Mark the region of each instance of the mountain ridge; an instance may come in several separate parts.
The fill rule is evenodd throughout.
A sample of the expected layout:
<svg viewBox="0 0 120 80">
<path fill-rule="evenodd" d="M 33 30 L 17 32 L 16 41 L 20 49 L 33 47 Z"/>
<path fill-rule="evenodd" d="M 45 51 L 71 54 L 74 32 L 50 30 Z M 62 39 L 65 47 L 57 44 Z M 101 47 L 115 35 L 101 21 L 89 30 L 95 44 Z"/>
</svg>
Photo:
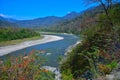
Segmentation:
<svg viewBox="0 0 120 80">
<path fill-rule="evenodd" d="M 70 20 L 80 15 L 82 13 L 76 12 L 74 12 L 74 11 L 70 13 L 65 15 L 66 16 L 61 17 L 53 16 L 49 16 L 37 18 L 28 20 L 17 20 L 9 18 L 5 18 L 1 16 L 0 15 L 0 20 L 4 20 L 5 21 L 14 23 L 21 27 L 26 28 L 40 27 L 47 27 L 52 25 L 58 22 L 65 20 Z"/>
<path fill-rule="evenodd" d="M 91 20 L 93 19 L 91 19 L 89 17 L 90 14 L 90 17 L 93 17 L 94 15 L 95 14 L 103 12 L 103 8 L 100 6 L 96 6 L 98 7 L 93 7 L 81 12 L 76 12 L 74 11 L 69 13 L 62 17 L 53 16 L 49 16 L 37 18 L 29 20 L 19 20 L 9 19 L 8 17 L 8 19 L 0 17 L 0 20 L 4 20 L 8 22 L 8 23 L 10 22 L 14 23 L 18 25 L 17 27 L 26 28 L 50 28 L 48 27 L 53 28 L 57 28 L 55 27 L 59 28 L 64 25 L 68 26 L 65 28 L 69 28 L 69 26 L 76 27 L 82 24 L 79 23 L 84 23 L 84 20 L 89 21 L 87 22 L 91 23 L 93 22 L 88 22 L 90 21 L 84 18 L 87 18 Z M 74 22 L 76 23 L 73 23 Z"/>
</svg>

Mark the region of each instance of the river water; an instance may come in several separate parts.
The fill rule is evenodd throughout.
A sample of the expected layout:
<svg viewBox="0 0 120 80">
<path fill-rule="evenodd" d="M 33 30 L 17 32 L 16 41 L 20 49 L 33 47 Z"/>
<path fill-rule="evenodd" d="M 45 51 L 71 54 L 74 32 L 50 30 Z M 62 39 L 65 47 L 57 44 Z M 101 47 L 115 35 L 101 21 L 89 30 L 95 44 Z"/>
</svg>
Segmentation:
<svg viewBox="0 0 120 80">
<path fill-rule="evenodd" d="M 23 54 L 21 55 L 25 55 L 26 53 L 26 55 L 32 51 L 33 50 L 41 50 L 45 52 L 43 53 L 38 55 L 40 55 L 43 59 L 44 57 L 45 62 L 46 61 L 43 65 L 43 66 L 47 66 L 58 67 L 59 66 L 59 62 L 58 58 L 60 57 L 64 57 L 65 55 L 64 54 L 69 46 L 71 46 L 75 44 L 79 39 L 80 38 L 74 35 L 64 34 L 54 34 L 56 35 L 65 38 L 62 40 L 56 41 L 43 44 L 39 44 L 34 46 L 28 47 L 24 49 L 18 50 L 7 55 L 1 57 L 3 58 L 7 58 L 5 57 L 9 55 L 10 56 L 17 56 Z"/>
</svg>

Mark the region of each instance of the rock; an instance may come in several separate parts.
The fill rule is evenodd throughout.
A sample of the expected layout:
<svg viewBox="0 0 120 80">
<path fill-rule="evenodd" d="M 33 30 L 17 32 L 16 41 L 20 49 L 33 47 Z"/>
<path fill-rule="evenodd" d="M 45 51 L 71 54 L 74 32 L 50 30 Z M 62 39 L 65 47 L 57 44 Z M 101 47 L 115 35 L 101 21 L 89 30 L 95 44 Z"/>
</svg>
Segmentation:
<svg viewBox="0 0 120 80">
<path fill-rule="evenodd" d="M 24 56 L 23 59 L 28 59 L 28 56 Z"/>
<path fill-rule="evenodd" d="M 53 54 L 51 53 L 46 53 L 46 56 Z"/>
<path fill-rule="evenodd" d="M 109 80 L 114 80 L 115 76 L 112 74 L 108 75 L 106 75 L 106 79 Z"/>
<path fill-rule="evenodd" d="M 0 64 L 3 64 L 3 62 L 4 61 L 0 60 Z"/>
<path fill-rule="evenodd" d="M 59 70 L 60 69 L 58 69 L 54 67 L 48 66 L 44 66 L 40 69 L 45 69 L 54 73 L 55 75 L 55 80 L 61 80 L 61 74 Z"/>
<path fill-rule="evenodd" d="M 120 80 L 120 72 L 117 72 L 113 75 L 115 75 L 115 80 Z"/>
</svg>

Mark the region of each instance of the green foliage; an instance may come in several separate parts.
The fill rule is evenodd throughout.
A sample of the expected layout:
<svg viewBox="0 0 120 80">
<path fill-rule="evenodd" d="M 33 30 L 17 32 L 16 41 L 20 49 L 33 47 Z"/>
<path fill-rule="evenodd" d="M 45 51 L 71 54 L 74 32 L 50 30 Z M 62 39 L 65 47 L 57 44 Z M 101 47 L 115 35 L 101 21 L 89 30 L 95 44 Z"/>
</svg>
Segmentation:
<svg viewBox="0 0 120 80">
<path fill-rule="evenodd" d="M 88 38 L 92 37 L 95 33 L 99 31 L 101 27 L 96 25 L 97 26 L 92 26 L 85 29 L 81 31 L 81 34 L 85 36 L 83 37 L 88 37 Z"/>
<path fill-rule="evenodd" d="M 110 17 L 113 23 L 117 25 L 120 25 L 120 19 L 119 21 L 120 17 L 120 14 L 119 16 L 120 10 L 120 4 L 117 4 L 113 6 L 112 9 L 109 10 L 110 14 Z"/>
<path fill-rule="evenodd" d="M 104 64 L 99 64 L 98 67 L 100 73 L 105 76 L 105 74 L 109 74 L 110 73 L 112 69 L 106 65 Z"/>
<path fill-rule="evenodd" d="M 71 71 L 71 73 L 73 76 L 73 78 L 76 78 L 83 74 L 84 72 L 90 68 L 90 66 L 88 60 L 84 57 L 86 56 L 81 56 L 80 53 L 75 53 L 78 51 L 74 50 L 70 53 L 69 54 L 69 55 L 66 61 L 62 63 L 61 67 L 61 71 L 65 74 L 63 75 L 67 75 L 67 73 L 63 72 L 67 70 Z M 75 51 L 75 52 L 74 53 L 74 51 Z"/>
<path fill-rule="evenodd" d="M 118 65 L 119 64 L 115 61 L 113 61 L 106 66 L 112 69 L 116 68 Z"/>
<path fill-rule="evenodd" d="M 85 36 L 84 37 L 83 41 L 74 48 L 69 54 L 65 61 L 63 62 L 61 66 L 61 70 L 66 77 L 67 73 L 67 71 L 65 74 L 65 70 L 69 70 L 70 71 L 70 75 L 71 73 L 75 79 L 80 78 L 80 76 L 84 74 L 87 71 L 91 71 L 93 75 L 93 78 L 95 78 L 99 76 L 104 76 L 105 74 L 109 74 L 113 69 L 117 67 L 117 63 L 118 59 L 117 58 L 113 59 L 113 56 L 115 57 L 115 56 L 110 54 L 115 54 L 115 52 L 111 50 L 116 50 L 116 44 L 119 45 L 120 39 L 120 19 L 119 21 L 120 14 L 119 16 L 120 7 L 117 3 L 116 5 L 112 7 L 109 11 L 109 15 L 111 20 L 114 25 L 115 26 L 111 26 L 111 25 L 108 20 L 105 14 L 103 13 L 97 16 L 98 22 L 98 23 L 93 26 L 87 28 L 82 31 L 81 34 Z"/>
<path fill-rule="evenodd" d="M 62 74 L 62 80 L 73 80 L 73 75 L 71 73 L 70 69 L 67 69 L 63 71 Z"/>
<path fill-rule="evenodd" d="M 41 71 L 40 75 L 36 75 L 33 80 L 54 80 L 54 76 L 55 77 L 53 73 L 49 71 L 45 70 L 43 71 Z"/>
<path fill-rule="evenodd" d="M 36 36 L 40 36 L 40 34 L 36 32 L 29 29 L 21 28 L 23 29 L 15 28 L 0 28 L 0 42 L 5 41 L 14 40 L 19 39 L 28 38 Z"/>
</svg>

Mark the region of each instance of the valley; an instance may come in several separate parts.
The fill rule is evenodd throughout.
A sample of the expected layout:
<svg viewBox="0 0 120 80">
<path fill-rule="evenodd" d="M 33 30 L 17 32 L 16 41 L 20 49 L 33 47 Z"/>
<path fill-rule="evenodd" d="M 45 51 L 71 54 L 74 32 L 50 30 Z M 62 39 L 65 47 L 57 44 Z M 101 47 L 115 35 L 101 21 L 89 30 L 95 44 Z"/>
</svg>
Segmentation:
<svg viewBox="0 0 120 80">
<path fill-rule="evenodd" d="M 55 8 L 51 6 L 49 3 L 53 4 L 57 6 L 57 1 L 55 4 L 51 2 L 47 3 L 49 5 L 48 12 L 46 7 L 41 7 L 46 9 L 43 10 L 44 16 L 46 13 L 47 16 L 31 18 L 38 14 L 33 11 L 27 15 L 35 13 L 30 19 L 27 18 L 22 20 L 22 18 L 16 19 L 0 14 L 0 76 L 1 74 L 0 80 L 119 80 L 120 70 L 120 14 L 119 16 L 120 10 L 120 0 L 82 0 L 81 5 L 78 11 L 78 5 L 73 5 L 77 7 L 77 8 L 65 13 L 61 16 L 53 15 L 53 13 L 57 13 L 56 14 L 64 12 L 64 9 L 68 8 L 68 9 L 72 9 L 71 7 L 73 4 L 72 2 L 69 6 L 69 8 L 66 5 L 69 3 L 63 5 L 67 7 L 65 8 L 58 4 L 62 11 L 56 10 L 58 11 L 54 12 Z M 39 14 L 39 16 L 43 16 L 42 12 L 39 13 L 42 9 L 39 5 L 39 8 L 33 8 L 36 9 L 41 9 L 41 10 L 37 10 Z M 91 5 L 93 6 L 86 8 L 85 5 Z M 48 15 L 48 14 L 53 11 L 52 15 Z M 53 9 L 49 9 L 50 5 Z M 74 3 L 75 4 L 79 3 Z"/>
</svg>

